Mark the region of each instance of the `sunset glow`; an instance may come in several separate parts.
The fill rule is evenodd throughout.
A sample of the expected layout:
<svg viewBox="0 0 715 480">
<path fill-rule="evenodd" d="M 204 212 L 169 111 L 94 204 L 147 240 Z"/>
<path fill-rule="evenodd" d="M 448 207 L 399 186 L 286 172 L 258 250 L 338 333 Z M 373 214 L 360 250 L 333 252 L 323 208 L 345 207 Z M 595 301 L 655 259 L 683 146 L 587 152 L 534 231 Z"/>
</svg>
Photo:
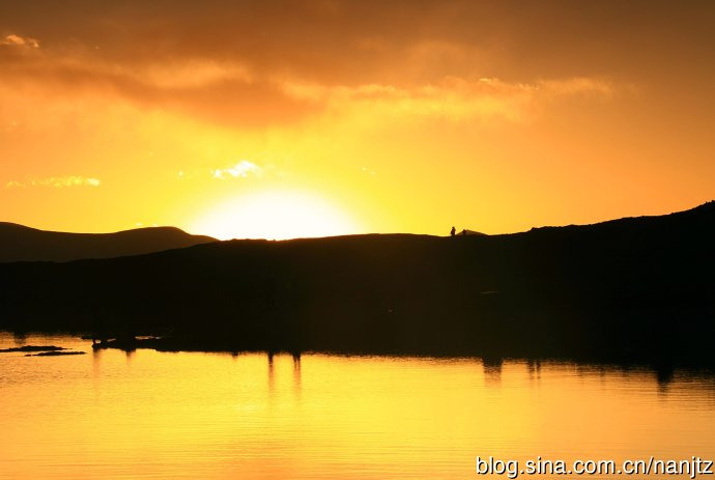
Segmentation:
<svg viewBox="0 0 715 480">
<path fill-rule="evenodd" d="M 715 0 L 0 0 L 0 404 L 4 440 L 0 440 L 0 479 L 317 480 L 575 480 L 697 480 L 715 463 L 715 254 Z"/>
<path fill-rule="evenodd" d="M 374 2 L 309 0 L 239 3 L 182 1 L 169 3 L 78 1 L 70 9 L 51 1 L 0 4 L 0 220 L 53 230 L 99 232 L 157 224 L 217 235 L 321 235 L 336 232 L 406 232 L 446 235 L 452 225 L 492 233 L 527 230 L 533 226 L 595 222 L 624 216 L 669 213 L 712 200 L 715 183 L 712 128 L 715 97 L 712 87 L 715 8 L 708 2 L 667 3 L 606 1 L 591 3 L 556 1 L 526 5 L 522 2 Z M 331 214 L 318 213 L 298 230 L 216 224 L 238 219 L 219 213 L 236 199 L 283 191 L 311 192 Z M 268 203 L 251 207 L 256 216 L 272 225 L 292 223 L 296 212 Z"/>
<path fill-rule="evenodd" d="M 299 192 L 283 191 L 269 191 L 232 199 L 209 209 L 207 213 L 190 226 L 191 230 L 201 232 L 222 240 L 238 238 L 263 238 L 277 240 L 308 237 L 331 236 L 355 233 L 361 231 L 360 227 L 349 219 L 345 213 L 339 211 L 326 202 L 315 196 Z"/>
</svg>

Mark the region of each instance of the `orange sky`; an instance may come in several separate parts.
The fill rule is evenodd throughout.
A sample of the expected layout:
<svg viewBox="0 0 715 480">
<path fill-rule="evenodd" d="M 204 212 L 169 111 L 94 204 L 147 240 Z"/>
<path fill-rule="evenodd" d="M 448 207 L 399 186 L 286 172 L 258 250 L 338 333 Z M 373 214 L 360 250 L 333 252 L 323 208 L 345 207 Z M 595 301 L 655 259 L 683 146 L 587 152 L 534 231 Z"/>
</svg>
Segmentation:
<svg viewBox="0 0 715 480">
<path fill-rule="evenodd" d="M 371 232 L 448 233 L 451 225 L 492 233 L 519 231 L 535 226 L 593 222 L 624 216 L 670 213 L 715 198 L 714 136 L 715 116 L 715 4 L 710 1 L 538 1 L 389 0 L 377 2 L 328 0 L 262 1 L 48 1 L 0 2 L 0 219 L 45 229 L 97 232 L 160 224 L 223 237 L 283 237 Z"/>
</svg>

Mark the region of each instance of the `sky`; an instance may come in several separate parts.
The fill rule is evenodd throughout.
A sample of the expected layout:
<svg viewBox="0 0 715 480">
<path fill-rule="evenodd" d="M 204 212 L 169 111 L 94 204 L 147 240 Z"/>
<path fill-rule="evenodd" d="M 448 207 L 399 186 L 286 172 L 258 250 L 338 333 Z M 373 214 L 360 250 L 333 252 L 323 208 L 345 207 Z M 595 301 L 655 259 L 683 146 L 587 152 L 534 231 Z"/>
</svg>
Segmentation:
<svg viewBox="0 0 715 480">
<path fill-rule="evenodd" d="M 715 198 L 715 3 L 711 1 L 610 0 L 588 1 L 454 0 L 130 1 L 86 0 L 17 2 L 0 0 L 0 219 L 47 230 L 104 232 L 166 224 L 221 238 L 281 238 L 376 232 L 403 232 L 447 235 L 452 225 L 491 234 L 523 231 L 535 226 L 591 223 L 625 216 L 656 215 L 690 208 Z"/>
</svg>

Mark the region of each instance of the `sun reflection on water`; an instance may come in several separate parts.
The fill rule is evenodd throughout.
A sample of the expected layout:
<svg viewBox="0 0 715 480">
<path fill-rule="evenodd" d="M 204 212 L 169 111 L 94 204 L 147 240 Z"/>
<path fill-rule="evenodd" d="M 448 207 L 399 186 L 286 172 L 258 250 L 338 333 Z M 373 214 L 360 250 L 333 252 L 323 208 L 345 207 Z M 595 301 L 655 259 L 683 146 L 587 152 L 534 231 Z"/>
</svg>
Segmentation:
<svg viewBox="0 0 715 480">
<path fill-rule="evenodd" d="M 88 355 L 50 358 L 26 357 L 17 353 L 0 353 L 0 409 L 3 413 L 3 447 L 0 451 L 0 478 L 207 478 L 310 479 L 473 478 L 476 455 L 525 460 L 539 455 L 545 458 L 636 458 L 652 455 L 676 458 L 713 454 L 712 432 L 715 427 L 715 382 L 712 377 L 691 375 L 677 370 L 666 383 L 654 371 L 531 361 L 335 356 L 327 355 L 162 353 L 140 349 L 131 356 L 112 350 L 92 352 L 87 343 L 66 337 L 29 337 L 25 343 L 52 343 L 87 351 Z M 11 335 L 0 336 L 0 348 L 16 345 Z"/>
</svg>

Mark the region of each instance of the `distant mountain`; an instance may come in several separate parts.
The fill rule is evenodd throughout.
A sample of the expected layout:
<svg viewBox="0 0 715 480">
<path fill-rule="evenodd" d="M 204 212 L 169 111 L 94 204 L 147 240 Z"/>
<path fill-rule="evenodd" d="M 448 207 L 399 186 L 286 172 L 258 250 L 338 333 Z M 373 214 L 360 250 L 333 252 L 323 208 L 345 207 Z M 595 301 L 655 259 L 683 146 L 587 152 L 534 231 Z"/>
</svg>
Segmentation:
<svg viewBox="0 0 715 480">
<path fill-rule="evenodd" d="M 457 235 L 464 236 L 485 236 L 486 234 L 477 231 L 466 229 L 461 230 Z"/>
<path fill-rule="evenodd" d="M 192 246 L 217 241 L 211 237 L 191 235 L 177 228 L 171 227 L 161 227 L 143 228 L 112 233 L 96 234 L 72 233 L 45 231 L 11 223 L 0 222 L 0 262 L 33 261 L 46 261 L 63 262 L 80 259 L 105 258 L 142 254 Z"/>
<path fill-rule="evenodd" d="M 365 235 L 284 241 L 237 240 L 131 257 L 63 263 L 0 263 L 0 328 L 35 330 L 74 330 L 126 337 L 134 333 L 153 334 L 172 333 L 164 348 L 182 349 L 323 351 L 372 353 L 557 358 L 594 361 L 715 366 L 715 248 L 715 203 L 711 202 L 694 209 L 665 216 L 623 219 L 593 225 L 538 228 L 528 232 L 505 235 L 440 237 L 421 235 Z"/>
</svg>

